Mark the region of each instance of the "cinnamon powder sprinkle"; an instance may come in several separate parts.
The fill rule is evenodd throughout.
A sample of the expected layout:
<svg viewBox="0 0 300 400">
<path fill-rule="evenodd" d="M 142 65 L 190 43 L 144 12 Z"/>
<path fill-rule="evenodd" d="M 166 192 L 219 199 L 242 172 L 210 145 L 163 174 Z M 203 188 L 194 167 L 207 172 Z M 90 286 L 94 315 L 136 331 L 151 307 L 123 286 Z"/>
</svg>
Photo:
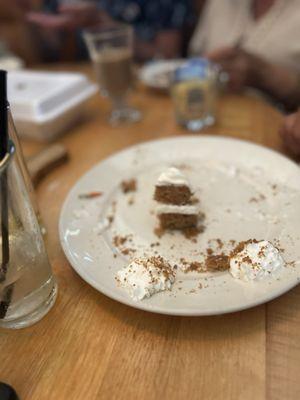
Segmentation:
<svg viewBox="0 0 300 400">
<path fill-rule="evenodd" d="M 149 265 L 153 264 L 152 265 L 161 271 L 161 275 L 162 273 L 168 279 L 171 275 L 174 276 L 174 273 L 171 266 L 163 257 L 159 256 L 154 256 L 144 260 L 135 260 L 135 261 L 142 264 L 147 270 Z"/>
<path fill-rule="evenodd" d="M 199 272 L 204 271 L 204 267 L 202 263 L 198 262 L 194 261 L 196 262 L 191 262 L 189 265 L 189 266 L 186 271 L 189 272 L 194 271 Z"/>
<path fill-rule="evenodd" d="M 239 242 L 236 246 L 232 251 L 230 254 L 230 258 L 231 258 L 235 257 L 238 253 L 242 252 L 247 245 L 253 243 L 258 243 L 259 241 L 255 239 L 250 239 L 246 241 L 243 241 Z"/>
</svg>

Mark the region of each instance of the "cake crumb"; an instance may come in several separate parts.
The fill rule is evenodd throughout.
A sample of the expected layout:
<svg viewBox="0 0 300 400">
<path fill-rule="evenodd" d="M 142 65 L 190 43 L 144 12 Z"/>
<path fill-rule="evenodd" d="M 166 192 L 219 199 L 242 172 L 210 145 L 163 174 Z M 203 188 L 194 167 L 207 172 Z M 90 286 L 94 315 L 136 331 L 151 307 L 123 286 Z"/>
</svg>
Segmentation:
<svg viewBox="0 0 300 400">
<path fill-rule="evenodd" d="M 109 222 L 110 226 L 112 224 L 114 220 L 114 216 L 113 215 L 109 215 L 107 218 Z"/>
<path fill-rule="evenodd" d="M 189 203 L 190 204 L 192 205 L 199 204 L 200 200 L 195 196 L 192 196 Z"/>
<path fill-rule="evenodd" d="M 121 183 L 121 187 L 124 194 L 132 192 L 135 192 L 137 189 L 137 183 L 136 179 L 132 179 L 128 180 L 123 180 Z"/>
<path fill-rule="evenodd" d="M 194 242 L 195 243 L 197 242 L 196 237 L 200 234 L 204 232 L 205 228 L 205 226 L 203 225 L 201 225 L 197 227 L 185 228 L 183 231 L 183 233 L 185 238 L 190 240 Z"/>
<path fill-rule="evenodd" d="M 180 170 L 192 170 L 192 166 L 185 163 L 182 163 L 178 164 L 174 164 L 174 167 L 178 168 Z"/>
<path fill-rule="evenodd" d="M 116 247 L 119 247 L 123 245 L 128 239 L 128 238 L 129 237 L 125 236 L 116 235 L 115 237 L 114 235 L 113 242 Z"/>
<path fill-rule="evenodd" d="M 153 242 L 155 243 L 151 243 L 150 246 L 151 248 L 155 247 L 160 246 L 160 242 Z"/>
<path fill-rule="evenodd" d="M 287 262 L 286 265 L 290 267 L 295 268 L 296 266 L 296 262 L 294 261 L 289 261 L 291 262 Z"/>
<path fill-rule="evenodd" d="M 130 206 L 134 205 L 135 201 L 134 197 L 133 196 L 129 198 L 128 201 L 128 205 Z"/>
<path fill-rule="evenodd" d="M 220 254 L 222 255 L 211 255 L 206 258 L 205 263 L 205 264 L 207 271 L 215 272 L 216 271 L 224 271 L 229 269 L 230 267 L 230 257 L 224 254 Z"/>
<path fill-rule="evenodd" d="M 81 199 L 92 199 L 100 197 L 103 195 L 103 192 L 97 191 L 91 191 L 93 192 L 83 193 L 78 195 L 78 198 Z"/>
<path fill-rule="evenodd" d="M 135 253 L 136 251 L 135 249 L 129 248 L 125 248 L 120 250 L 123 255 L 131 255 Z"/>
<path fill-rule="evenodd" d="M 161 227 L 156 227 L 154 230 L 154 234 L 159 238 L 161 238 L 165 232 Z"/>
<path fill-rule="evenodd" d="M 186 268 L 186 272 L 193 272 L 191 271 L 198 272 L 202 272 L 204 271 L 204 267 L 202 263 L 195 261 L 190 263 L 189 264 L 189 265 L 187 269 Z"/>
<path fill-rule="evenodd" d="M 256 197 L 251 197 L 249 200 L 250 203 L 256 203 L 266 200 L 266 199 L 265 195 L 261 194 L 260 194 Z"/>
</svg>

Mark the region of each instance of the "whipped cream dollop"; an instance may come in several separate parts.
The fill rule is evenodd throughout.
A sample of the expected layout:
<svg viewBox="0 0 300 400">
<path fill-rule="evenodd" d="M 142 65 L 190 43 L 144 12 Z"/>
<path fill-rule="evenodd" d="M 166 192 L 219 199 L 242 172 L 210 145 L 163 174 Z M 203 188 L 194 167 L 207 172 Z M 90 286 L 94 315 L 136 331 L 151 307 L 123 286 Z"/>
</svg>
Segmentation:
<svg viewBox="0 0 300 400">
<path fill-rule="evenodd" d="M 272 245 L 269 241 L 252 241 L 245 242 L 244 247 L 237 253 L 232 256 L 230 260 L 230 272 L 234 278 L 240 279 L 247 282 L 260 280 L 267 277 L 271 277 L 278 274 L 285 264 L 285 263 L 278 249 Z"/>
<path fill-rule="evenodd" d="M 178 169 L 174 167 L 170 167 L 160 175 L 157 182 L 157 186 L 171 185 L 184 186 L 190 186 L 189 182 L 184 174 Z"/>
<path fill-rule="evenodd" d="M 199 213 L 199 209 L 197 206 L 193 205 L 175 205 L 165 204 L 161 204 L 156 207 L 156 212 L 158 215 L 163 214 L 179 214 L 190 215 L 194 215 Z"/>
<path fill-rule="evenodd" d="M 116 279 L 119 285 L 124 288 L 135 301 L 141 300 L 149 297 L 156 293 L 167 290 L 170 290 L 172 285 L 175 280 L 175 274 L 170 264 L 158 255 L 157 257 L 143 258 L 136 258 L 127 266 L 117 272 Z"/>
</svg>

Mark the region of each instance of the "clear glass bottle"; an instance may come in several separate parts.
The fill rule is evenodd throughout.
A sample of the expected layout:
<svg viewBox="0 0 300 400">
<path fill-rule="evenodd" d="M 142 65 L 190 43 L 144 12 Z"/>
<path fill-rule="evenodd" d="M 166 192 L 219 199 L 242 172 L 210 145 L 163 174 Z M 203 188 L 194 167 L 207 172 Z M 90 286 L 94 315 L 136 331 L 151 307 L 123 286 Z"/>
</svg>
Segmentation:
<svg viewBox="0 0 300 400">
<path fill-rule="evenodd" d="M 52 273 L 51 268 L 45 248 L 39 224 L 33 209 L 24 178 L 17 159 L 13 142 L 10 139 L 9 152 L 0 164 L 0 188 L 1 211 L 0 274 L 0 327 L 15 328 L 20 328 L 28 326 L 39 320 L 47 313 L 54 303 L 57 293 L 57 285 Z M 5 199 L 7 199 L 8 218 L 3 218 L 3 209 L 5 209 Z M 8 236 L 9 252 L 5 249 L 4 244 Z M 5 236 L 5 230 L 9 232 Z"/>
</svg>

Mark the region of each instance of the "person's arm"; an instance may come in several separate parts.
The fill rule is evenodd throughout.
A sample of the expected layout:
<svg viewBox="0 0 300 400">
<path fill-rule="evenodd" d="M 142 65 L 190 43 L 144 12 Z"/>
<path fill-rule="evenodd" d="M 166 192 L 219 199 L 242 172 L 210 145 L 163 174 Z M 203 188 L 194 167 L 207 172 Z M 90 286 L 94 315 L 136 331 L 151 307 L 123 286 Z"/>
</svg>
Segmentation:
<svg viewBox="0 0 300 400">
<path fill-rule="evenodd" d="M 153 41 L 147 42 L 141 40 L 140 41 L 136 35 L 135 40 L 134 52 L 137 60 L 139 61 L 143 61 L 155 58 L 161 58 L 165 59 L 172 58 L 176 58 L 180 53 L 181 41 L 181 37 L 179 33 L 175 31 L 163 31 L 158 33 Z"/>
<path fill-rule="evenodd" d="M 279 133 L 287 147 L 292 154 L 296 156 L 300 156 L 300 108 L 297 112 L 289 115 L 285 118 L 283 123 L 279 131 Z"/>
<path fill-rule="evenodd" d="M 282 67 L 283 66 L 274 65 L 267 63 L 264 68 L 262 67 L 261 71 L 258 72 L 259 77 L 258 88 L 264 90 L 272 96 L 277 99 L 285 105 L 287 109 L 293 110 L 300 105 L 300 71 L 293 70 Z"/>
<path fill-rule="evenodd" d="M 51 30 L 55 32 L 69 30 L 73 31 L 79 28 L 83 28 L 100 22 L 103 17 L 104 13 L 98 9 L 96 4 L 92 3 L 77 3 L 79 4 L 63 5 L 59 6 L 58 13 L 54 14 L 42 12 L 31 12 L 27 13 L 27 20 L 32 23 L 42 28 Z"/>
<path fill-rule="evenodd" d="M 166 1 L 166 5 L 162 4 L 160 12 L 157 16 L 159 28 L 157 30 L 154 40 L 153 39 L 154 52 L 153 56 L 167 59 L 180 57 L 182 50 L 182 32 L 192 13 L 191 0 L 173 0 L 171 6 Z"/>
<path fill-rule="evenodd" d="M 159 55 L 162 55 L 163 58 L 175 58 L 179 56 L 180 55 L 181 45 L 181 35 L 179 31 L 175 30 L 168 30 L 170 31 L 166 31 L 160 32 L 158 33 L 156 38 L 155 41 L 156 50 Z"/>
<path fill-rule="evenodd" d="M 0 18 L 1 22 L 6 21 L 10 21 L 18 19 L 20 20 L 24 18 L 23 17 L 24 13 L 25 13 L 31 9 L 31 1 L 29 0 L 13 0 L 9 1 L 9 6 L 7 0 L 0 0 Z"/>
<path fill-rule="evenodd" d="M 36 12 L 26 12 L 26 18 L 39 33 L 40 45 L 40 52 L 44 60 L 48 60 L 59 59 L 64 61 L 68 61 L 78 57 L 78 41 L 77 36 L 78 30 L 97 24 L 105 24 L 111 21 L 107 14 L 98 8 L 96 4 L 89 2 L 85 3 L 81 2 L 72 4 L 58 5 L 57 12 L 47 12 L 47 8 L 44 10 Z M 48 9 L 50 3 L 47 1 Z M 51 2 L 54 6 L 56 2 Z"/>
<path fill-rule="evenodd" d="M 228 88 L 234 91 L 238 91 L 248 86 L 259 89 L 270 95 L 290 109 L 295 109 L 300 103 L 300 72 L 296 70 L 292 70 L 282 66 L 272 64 L 258 56 L 249 53 L 239 48 L 221 48 L 207 55 L 208 58 L 217 63 L 228 73 L 229 79 Z"/>
</svg>

